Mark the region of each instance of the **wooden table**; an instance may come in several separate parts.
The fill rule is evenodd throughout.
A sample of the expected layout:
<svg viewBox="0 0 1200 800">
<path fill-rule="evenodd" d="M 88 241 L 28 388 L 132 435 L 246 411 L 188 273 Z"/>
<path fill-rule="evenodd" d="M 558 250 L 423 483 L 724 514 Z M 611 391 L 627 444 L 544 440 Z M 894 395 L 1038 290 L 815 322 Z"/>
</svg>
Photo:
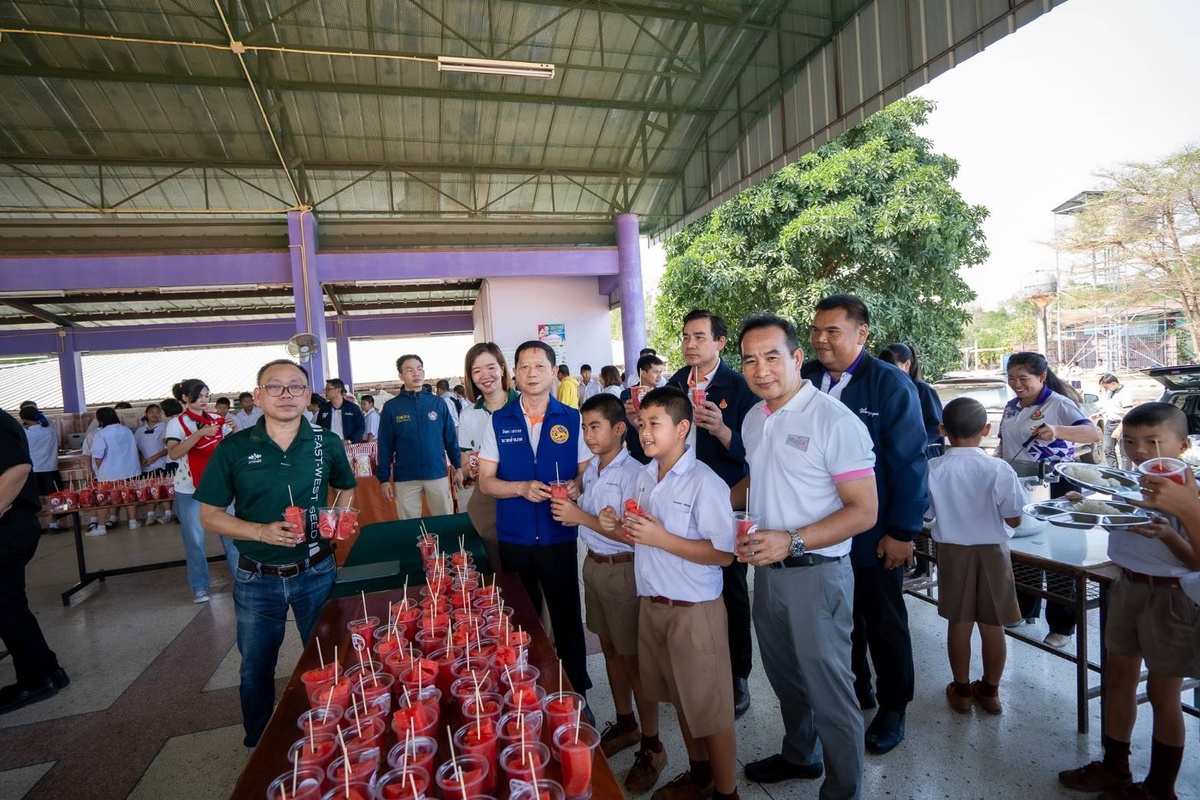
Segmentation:
<svg viewBox="0 0 1200 800">
<path fill-rule="evenodd" d="M 348 622 L 362 617 L 362 602 L 358 597 L 329 600 L 317 624 L 313 640 L 308 643 L 279 701 L 264 733 L 231 794 L 235 800 L 262 800 L 271 781 L 292 768 L 287 756 L 288 750 L 301 735 L 295 721 L 309 706 L 300 675 L 305 671 L 319 666 L 316 639 L 327 657 L 337 644 L 339 654 L 350 652 Z M 506 604 L 514 609 L 513 622 L 528 631 L 531 637 L 528 662 L 538 668 L 544 677 L 558 675 L 558 659 L 543 630 L 520 580 L 514 573 L 504 573 L 497 578 Z M 595 800 L 617 800 L 625 796 L 602 751 L 597 747 L 593 769 L 593 793 Z M 368 612 L 386 619 L 389 601 L 398 602 L 403 594 L 402 589 L 372 593 L 366 596 Z M 381 763 L 396 742 L 390 723 L 381 750 Z M 547 777 L 561 782 L 561 766 L 552 758 L 546 769 Z M 504 779 L 497 783 L 496 797 L 502 800 L 509 794 Z M 415 599 L 419 596 L 419 587 L 411 587 L 408 594 Z M 543 677 L 542 683 L 548 691 L 557 688 L 557 676 L 552 688 Z M 438 763 L 446 756 L 444 742 Z M 545 731 L 542 739 L 548 743 L 549 732 Z M 564 678 L 564 688 L 571 689 L 569 682 Z M 348 659 L 340 659 L 345 664 L 355 663 Z M 381 774 L 387 769 L 386 763 L 382 763 Z"/>
</svg>

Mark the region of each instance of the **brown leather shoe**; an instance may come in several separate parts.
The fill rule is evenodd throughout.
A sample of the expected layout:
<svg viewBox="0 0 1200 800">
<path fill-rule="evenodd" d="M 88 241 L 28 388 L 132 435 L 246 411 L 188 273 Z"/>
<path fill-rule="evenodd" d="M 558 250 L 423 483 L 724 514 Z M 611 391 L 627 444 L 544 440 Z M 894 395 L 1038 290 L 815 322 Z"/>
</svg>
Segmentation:
<svg viewBox="0 0 1200 800">
<path fill-rule="evenodd" d="M 946 686 L 946 694 L 949 705 L 955 711 L 962 714 L 970 713 L 974 701 L 973 694 L 965 695 L 967 696 L 960 695 L 956 689 L 956 684 L 952 681 Z"/>
<path fill-rule="evenodd" d="M 616 724 L 609 722 L 600 734 L 600 747 L 605 756 L 610 758 L 614 755 L 638 743 L 641 738 L 640 728 L 636 727 L 630 731 L 623 731 Z"/>
<path fill-rule="evenodd" d="M 1002 705 L 999 697 L 998 688 L 995 694 L 986 694 L 982 679 L 971 683 L 973 699 L 987 712 L 994 715 L 998 715 L 1002 713 Z"/>
<path fill-rule="evenodd" d="M 1069 789 L 1085 792 L 1100 792 L 1123 789 L 1132 785 L 1132 776 L 1128 773 L 1123 776 L 1113 773 L 1100 761 L 1093 761 L 1082 767 L 1070 770 L 1061 771 L 1058 776 L 1060 784 Z"/>
<path fill-rule="evenodd" d="M 646 792 L 656 784 L 668 760 L 666 749 L 662 747 L 657 752 L 643 748 L 636 751 L 634 763 L 624 781 L 624 786 L 630 793 L 639 794 Z"/>
<path fill-rule="evenodd" d="M 685 771 L 657 790 L 651 795 L 651 800 L 708 800 L 713 796 L 714 786 L 711 780 L 706 787 L 699 787 L 694 784 L 691 779 L 690 771 Z"/>
</svg>

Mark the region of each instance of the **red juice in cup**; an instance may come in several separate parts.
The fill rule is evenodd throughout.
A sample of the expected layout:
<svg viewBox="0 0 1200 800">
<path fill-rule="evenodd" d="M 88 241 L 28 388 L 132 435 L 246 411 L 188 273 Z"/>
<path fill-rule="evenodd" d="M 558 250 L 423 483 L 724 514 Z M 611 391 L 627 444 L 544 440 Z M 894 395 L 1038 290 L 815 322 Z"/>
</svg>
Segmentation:
<svg viewBox="0 0 1200 800">
<path fill-rule="evenodd" d="M 498 693 L 482 693 L 477 696 L 473 695 L 465 700 L 462 705 L 462 714 L 464 723 L 474 723 L 475 719 L 490 720 L 493 725 L 497 724 L 503 710 L 503 699 Z"/>
<path fill-rule="evenodd" d="M 438 669 L 438 663 L 426 658 L 418 658 L 407 668 L 402 671 L 399 676 L 401 684 L 407 689 L 414 691 L 434 685 Z"/>
<path fill-rule="evenodd" d="M 351 754 L 357 749 L 373 749 L 377 750 L 381 747 L 383 738 L 387 725 L 382 717 L 367 717 L 355 723 L 344 724 L 342 730 L 343 737 L 347 747 Z"/>
<path fill-rule="evenodd" d="M 635 412 L 640 412 L 642 396 L 646 393 L 647 389 L 648 388 L 638 384 L 630 388 L 631 392 L 630 399 Z"/>
<path fill-rule="evenodd" d="M 402 733 L 398 738 L 398 744 L 391 749 L 387 757 L 387 764 L 394 769 L 401 769 L 406 763 L 410 769 L 420 769 L 425 771 L 428 776 L 433 769 L 433 763 L 438 750 L 438 741 L 431 737 L 407 737 Z"/>
<path fill-rule="evenodd" d="M 448 761 L 442 764 L 436 772 L 435 780 L 444 800 L 469 800 L 483 794 L 483 785 L 489 769 L 485 761 L 477 755 L 458 755 L 454 762 Z"/>
<path fill-rule="evenodd" d="M 511 711 L 503 715 L 499 722 L 499 735 L 501 750 L 511 744 L 519 743 L 523 737 L 525 741 L 540 741 L 541 737 L 543 717 L 542 711 L 521 712 Z"/>
<path fill-rule="evenodd" d="M 407 769 L 402 766 L 391 770 L 380 777 L 376 783 L 375 796 L 380 800 L 424 800 L 429 786 L 429 773 L 424 769 L 410 765 Z M 392 759 L 389 753 L 389 764 Z M 396 746 L 403 747 L 403 743 Z"/>
<path fill-rule="evenodd" d="M 331 788 L 323 795 L 321 800 L 376 800 L 369 780 L 350 780 L 348 784 L 344 782 Z"/>
<path fill-rule="evenodd" d="M 397 626 L 402 628 L 404 638 L 409 641 L 413 641 L 417 632 L 417 626 L 421 618 L 421 610 L 415 606 L 412 605 L 398 609 L 394 614 Z"/>
<path fill-rule="evenodd" d="M 519 712 L 526 713 L 542 708 L 542 702 L 546 696 L 545 688 L 534 684 L 520 684 L 511 689 L 504 697 L 504 711 L 509 712 Z"/>
<path fill-rule="evenodd" d="M 562 774 L 562 783 L 566 797 L 572 800 L 588 800 L 592 795 L 592 770 L 595 752 L 600 742 L 600 733 L 593 727 L 585 723 L 579 724 L 571 723 L 557 728 L 552 737 L 552 743 L 561 762 Z"/>
<path fill-rule="evenodd" d="M 378 628 L 380 620 L 377 616 L 371 616 L 364 619 L 353 620 L 346 625 L 351 635 L 351 645 L 356 652 L 370 652 L 374 644 L 374 632 Z"/>
<path fill-rule="evenodd" d="M 327 778 L 332 785 L 343 785 L 348 773 L 351 781 L 369 782 L 373 778 L 381 760 L 379 747 L 370 747 L 349 752 L 349 760 L 340 755 L 334 758 L 327 770 Z"/>
<path fill-rule="evenodd" d="M 383 697 L 390 699 L 396 679 L 392 675 L 378 670 L 375 674 L 362 676 L 358 681 L 353 691 L 361 700 L 368 704 L 377 699 Z"/>
<path fill-rule="evenodd" d="M 493 792 L 496 787 L 498 744 L 497 728 L 495 722 L 489 719 L 481 719 L 476 722 L 463 725 L 455 733 L 453 739 L 456 753 L 479 756 L 487 765 L 488 771 L 481 788 L 485 792 Z"/>
<path fill-rule="evenodd" d="M 568 499 L 568 487 L 566 481 L 556 480 L 550 482 L 550 491 L 552 499 Z"/>
<path fill-rule="evenodd" d="M 337 681 L 331 681 L 321 685 L 310 696 L 310 705 L 314 708 L 324 708 L 327 704 L 344 710 L 350 705 L 350 696 L 353 686 L 352 681 L 341 675 Z"/>
<path fill-rule="evenodd" d="M 323 507 L 318 510 L 318 532 L 320 537 L 326 539 L 332 539 L 335 537 L 338 525 L 338 509 L 331 507 Z"/>
<path fill-rule="evenodd" d="M 511 667 L 508 671 L 501 670 L 499 674 L 502 688 L 506 691 L 522 686 L 535 686 L 540 678 L 540 670 L 531 665 L 523 664 Z M 531 706 L 528 710 L 537 710 Z"/>
<path fill-rule="evenodd" d="M 750 543 L 750 537 L 757 531 L 760 520 L 760 515 L 743 511 L 737 511 L 732 513 L 735 524 L 735 547 L 739 549 L 747 547 Z"/>
<path fill-rule="evenodd" d="M 692 387 L 690 391 L 690 398 L 694 407 L 702 407 L 706 401 L 707 393 L 705 389 L 697 388 Z M 572 796 L 569 793 L 568 796 Z"/>
<path fill-rule="evenodd" d="M 348 507 L 342 507 L 338 509 L 335 539 L 341 541 L 347 540 L 354 530 L 357 524 L 359 509 Z"/>
<path fill-rule="evenodd" d="M 267 800 L 310 800 L 320 800 L 324 774 L 313 769 L 302 767 L 294 771 L 289 771 L 276 777 L 270 784 L 266 794 Z"/>
<path fill-rule="evenodd" d="M 307 529 L 304 509 L 293 505 L 285 508 L 284 513 L 285 520 L 291 527 L 293 534 L 303 538 L 307 537 Z"/>
<path fill-rule="evenodd" d="M 439 701 L 436 707 L 432 708 L 425 702 L 416 702 L 406 705 L 400 705 L 392 715 L 392 728 L 398 740 L 402 740 L 406 735 L 435 737 L 439 731 L 440 715 L 440 692 L 436 696 Z"/>
<path fill-rule="evenodd" d="M 289 750 L 288 755 L 289 764 L 298 761 L 300 769 L 308 768 L 319 771 L 323 775 L 334 757 L 340 753 L 339 742 L 334 734 L 323 733 L 319 735 L 315 734 L 310 739 L 307 735 L 295 742 Z"/>
<path fill-rule="evenodd" d="M 565 724 L 574 724 L 579 710 L 583 707 L 586 701 L 580 693 L 564 691 L 545 696 L 542 708 L 546 715 L 546 725 L 550 731 L 554 731 Z"/>
<path fill-rule="evenodd" d="M 468 678 L 474 678 L 481 681 L 490 678 L 490 666 L 487 660 L 477 655 L 464 656 L 455 661 L 451 668 L 451 674 L 455 679 Z"/>
<path fill-rule="evenodd" d="M 449 638 L 449 626 L 437 627 L 429 627 L 423 626 L 417 630 L 415 638 L 416 645 L 425 656 L 446 648 Z"/>
<path fill-rule="evenodd" d="M 1181 485 L 1185 485 L 1185 473 L 1189 468 L 1186 462 L 1179 459 L 1164 457 L 1150 458 L 1138 466 L 1138 471 L 1144 474 L 1166 478 Z"/>
<path fill-rule="evenodd" d="M 327 709 L 323 707 L 313 708 L 304 712 L 298 717 L 297 726 L 307 738 L 310 728 L 314 736 L 325 734 L 335 734 L 344 712 L 340 707 L 332 706 Z"/>
<path fill-rule="evenodd" d="M 451 669 L 455 661 L 462 657 L 462 653 L 458 648 L 450 647 L 445 647 L 430 654 L 429 658 L 437 664 L 438 668 L 435 678 L 435 685 L 442 693 L 443 697 L 449 697 L 449 690 L 454 678 Z"/>
<path fill-rule="evenodd" d="M 383 670 L 397 679 L 397 683 L 394 687 L 397 693 L 403 690 L 401 676 L 405 671 L 411 667 L 416 660 L 409 651 L 407 645 L 382 655 Z"/>
<path fill-rule="evenodd" d="M 423 535 L 417 541 L 417 545 L 421 553 L 423 563 L 428 560 L 437 552 L 437 540 L 431 535 Z"/>
<path fill-rule="evenodd" d="M 531 782 L 536 778 L 539 782 L 544 778 L 545 768 L 550 758 L 549 748 L 544 743 L 526 741 L 523 745 L 519 742 L 505 748 L 500 755 L 500 764 L 510 780 L 519 780 L 527 782 Z"/>
<path fill-rule="evenodd" d="M 311 696 L 314 691 L 321 686 L 332 681 L 335 676 L 336 664 L 330 664 L 323 667 L 318 667 L 304 671 L 301 675 L 302 682 L 305 688 L 306 696 Z"/>
<path fill-rule="evenodd" d="M 457 678 L 452 685 L 450 694 L 454 706 L 460 709 L 465 701 L 474 696 L 477 689 L 482 694 L 496 693 L 497 687 L 495 680 L 491 676 L 481 675 L 478 681 L 470 677 Z"/>
<path fill-rule="evenodd" d="M 149 487 L 143 485 L 141 486 L 134 487 L 134 499 L 138 502 L 146 502 L 149 498 Z"/>
</svg>

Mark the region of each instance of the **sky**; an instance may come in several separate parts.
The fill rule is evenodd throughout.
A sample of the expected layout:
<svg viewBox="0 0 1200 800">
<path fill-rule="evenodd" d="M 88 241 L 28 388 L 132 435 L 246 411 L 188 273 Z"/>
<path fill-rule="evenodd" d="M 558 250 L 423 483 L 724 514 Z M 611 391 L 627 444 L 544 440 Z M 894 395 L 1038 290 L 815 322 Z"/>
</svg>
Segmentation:
<svg viewBox="0 0 1200 800">
<path fill-rule="evenodd" d="M 1197 87 L 1196 51 L 1200 41 L 1200 0 L 1070 0 L 933 80 L 915 93 L 939 104 L 922 133 L 932 140 L 936 149 L 957 159 L 961 170 L 955 184 L 968 202 L 985 206 L 991 213 L 984 226 L 991 257 L 984 265 L 964 271 L 964 278 L 978 295 L 977 303 L 987 310 L 998 306 L 1039 270 L 1053 270 L 1054 207 L 1083 190 L 1099 187 L 1095 172 L 1126 162 L 1156 160 L 1189 144 L 1200 145 L 1200 91 Z M 643 255 L 644 285 L 656 288 L 663 271 L 664 254 L 658 246 Z"/>
</svg>

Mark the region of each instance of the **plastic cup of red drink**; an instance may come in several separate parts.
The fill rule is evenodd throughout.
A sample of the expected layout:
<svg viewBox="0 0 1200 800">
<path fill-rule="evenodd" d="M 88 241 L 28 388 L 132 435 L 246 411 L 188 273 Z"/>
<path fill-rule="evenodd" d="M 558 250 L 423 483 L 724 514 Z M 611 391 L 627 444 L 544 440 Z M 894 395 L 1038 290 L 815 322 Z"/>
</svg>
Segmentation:
<svg viewBox="0 0 1200 800">
<path fill-rule="evenodd" d="M 449 626 L 437 627 L 430 627 L 422 626 L 417 630 L 414 641 L 423 654 L 427 656 L 444 649 L 448 646 L 449 632 Z"/>
<path fill-rule="evenodd" d="M 507 775 L 509 780 L 518 780 L 530 782 L 535 778 L 540 782 L 544 776 L 546 766 L 550 759 L 550 752 L 548 747 L 540 741 L 530 741 L 526 740 L 523 744 L 519 742 L 503 749 L 500 754 L 500 765 Z"/>
<path fill-rule="evenodd" d="M 630 398 L 634 411 L 640 412 L 642 396 L 646 393 L 647 388 L 639 384 L 632 387 Z"/>
<path fill-rule="evenodd" d="M 364 661 L 357 663 L 345 670 L 344 676 L 351 681 L 352 686 L 365 677 L 369 678 L 373 674 L 381 674 L 383 671 L 382 664 L 377 662 L 364 660 Z"/>
<path fill-rule="evenodd" d="M 354 531 L 358 521 L 359 510 L 351 507 L 340 507 L 338 510 L 335 539 L 341 541 L 347 540 Z"/>
<path fill-rule="evenodd" d="M 373 778 L 381 760 L 379 747 L 368 747 L 349 752 L 349 758 L 348 763 L 345 756 L 340 755 L 334 758 L 327 769 L 326 776 L 331 785 L 344 785 L 345 779 L 348 772 L 351 782 L 360 781 L 368 782 Z"/>
<path fill-rule="evenodd" d="M 392 715 L 392 728 L 399 741 L 410 735 L 415 737 L 424 736 L 436 737 L 440 728 L 440 703 L 434 706 L 424 702 L 417 702 L 410 704 L 400 704 Z M 440 701 L 440 692 L 437 696 Z"/>
<path fill-rule="evenodd" d="M 504 695 L 504 710 L 515 712 L 519 711 L 525 713 L 535 710 L 540 709 L 547 693 L 544 688 L 535 684 L 519 684 Z"/>
<path fill-rule="evenodd" d="M 346 625 L 351 635 L 351 645 L 355 651 L 364 652 L 370 652 L 374 644 L 374 633 L 380 624 L 379 616 L 370 616 L 363 619 L 353 620 Z"/>
<path fill-rule="evenodd" d="M 307 696 L 311 696 L 314 690 L 334 679 L 336 670 L 336 665 L 332 663 L 323 667 L 318 667 L 302 672 L 301 678 L 305 688 L 305 692 Z"/>
<path fill-rule="evenodd" d="M 588 800 L 592 795 L 592 767 L 595 753 L 600 741 L 600 732 L 587 723 L 578 723 L 573 722 L 556 729 L 552 737 L 553 752 L 561 763 L 562 773 L 562 783 L 566 797 L 570 800 Z"/>
<path fill-rule="evenodd" d="M 318 532 L 320 537 L 324 539 L 331 539 L 335 538 L 338 525 L 338 509 L 334 507 L 323 507 L 318 509 Z"/>
<path fill-rule="evenodd" d="M 473 723 L 477 718 L 489 720 L 496 726 L 504 709 L 504 700 L 499 694 L 492 692 L 469 696 L 463 702 L 461 708 L 464 723 Z"/>
<path fill-rule="evenodd" d="M 321 800 L 375 800 L 375 795 L 369 780 L 350 780 L 348 783 L 344 781 L 336 786 L 332 787 L 322 796 Z"/>
<path fill-rule="evenodd" d="M 747 547 L 750 543 L 750 538 L 757 530 L 762 517 L 758 514 L 745 511 L 736 511 L 732 514 L 735 526 L 735 546 L 739 549 Z"/>
<path fill-rule="evenodd" d="M 382 663 L 384 657 L 390 653 L 407 647 L 407 642 L 402 629 L 394 624 L 379 626 L 375 632 L 375 642 L 373 648 L 376 659 Z"/>
<path fill-rule="evenodd" d="M 542 704 L 542 709 L 546 716 L 546 726 L 551 732 L 555 731 L 564 724 L 572 724 L 576 722 L 578 712 L 586 705 L 586 700 L 580 693 L 564 691 L 546 695 Z"/>
<path fill-rule="evenodd" d="M 438 751 L 438 743 L 435 738 L 422 736 L 414 737 L 407 737 L 402 733 L 398 738 L 398 743 L 389 752 L 387 758 L 388 765 L 394 769 L 402 769 L 406 763 L 410 769 L 416 768 L 424 770 L 427 775 L 432 774 L 434 760 Z"/>
<path fill-rule="evenodd" d="M 424 535 L 417 540 L 417 545 L 421 553 L 423 563 L 437 552 L 437 540 L 431 535 Z"/>
<path fill-rule="evenodd" d="M 402 689 L 400 678 L 404 671 L 410 668 L 416 660 L 406 645 L 404 647 L 396 649 L 381 656 L 384 671 L 395 676 L 398 682 L 394 689 L 399 693 Z"/>
<path fill-rule="evenodd" d="M 307 537 L 307 528 L 305 516 L 305 509 L 295 506 L 289 506 L 284 509 L 284 519 L 291 527 L 291 532 L 302 539 Z"/>
<path fill-rule="evenodd" d="M 378 778 L 375 788 L 375 795 L 378 800 L 422 800 L 426 797 L 429 787 L 429 773 L 424 769 L 410 765 L 407 769 L 403 767 L 395 768 Z"/>
<path fill-rule="evenodd" d="M 314 769 L 301 767 L 294 772 L 290 770 L 278 776 L 270 783 L 266 793 L 266 800 L 321 800 L 321 790 L 324 780 L 324 774 Z"/>
<path fill-rule="evenodd" d="M 478 681 L 470 677 L 457 678 L 451 686 L 450 695 L 456 708 L 461 709 L 464 702 L 468 699 L 474 697 L 476 690 L 483 694 L 497 694 L 497 686 L 494 678 L 489 675 L 481 675 Z"/>
<path fill-rule="evenodd" d="M 353 682 L 344 676 L 340 676 L 337 681 L 329 681 L 319 686 L 309 695 L 311 708 L 323 708 L 327 706 L 335 706 L 344 711 L 350 705 L 350 696 L 353 686 Z"/>
<path fill-rule="evenodd" d="M 566 800 L 562 785 L 551 779 L 543 779 L 534 784 L 519 780 L 510 782 L 509 800 Z"/>
<path fill-rule="evenodd" d="M 438 667 L 437 663 L 427 658 L 418 658 L 410 665 L 402 670 L 399 676 L 400 682 L 405 688 L 413 691 L 434 685 L 436 679 Z"/>
<path fill-rule="evenodd" d="M 417 627 L 421 617 L 421 610 L 413 604 L 400 609 L 394 613 L 396 623 L 403 631 L 404 638 L 409 641 L 413 641 L 417 632 Z"/>
<path fill-rule="evenodd" d="M 381 697 L 390 698 L 394 691 L 396 678 L 385 671 L 379 670 L 370 675 L 362 674 L 352 692 L 368 704 Z"/>
<path fill-rule="evenodd" d="M 1166 478 L 1181 485 L 1185 485 L 1185 474 L 1189 468 L 1187 463 L 1179 459 L 1164 457 L 1158 457 L 1149 459 L 1138 465 L 1137 470 L 1143 474 Z"/>
<path fill-rule="evenodd" d="M 568 499 L 568 486 L 566 481 L 558 480 L 550 481 L 550 491 L 552 499 Z"/>
<path fill-rule="evenodd" d="M 498 729 L 501 749 L 515 743 L 519 743 L 523 737 L 525 741 L 540 741 L 544 715 L 540 710 L 524 711 L 510 711 L 501 716 Z"/>
<path fill-rule="evenodd" d="M 358 719 L 356 723 L 343 721 L 342 734 L 348 750 L 352 753 L 356 750 L 373 748 L 377 750 L 382 746 L 383 738 L 387 728 L 387 723 L 383 717 L 375 716 Z M 353 710 L 347 713 L 352 714 Z"/>
<path fill-rule="evenodd" d="M 488 766 L 488 773 L 481 788 L 485 792 L 495 791 L 498 759 L 498 735 L 496 722 L 489 719 L 479 719 L 478 721 L 463 725 L 454 733 L 453 740 L 456 753 L 479 756 Z"/>
<path fill-rule="evenodd" d="M 288 760 L 290 764 L 298 761 L 300 769 L 310 768 L 324 775 L 333 758 L 340 754 L 340 747 L 336 736 L 330 733 L 314 734 L 311 738 L 306 735 L 296 741 L 288 751 Z"/>
<path fill-rule="evenodd" d="M 451 669 L 455 661 L 462 657 L 462 652 L 458 648 L 450 647 L 445 647 L 430 653 L 429 659 L 437 663 L 438 667 L 435 683 L 438 689 L 442 691 L 443 697 L 448 697 L 450 687 L 454 679 Z"/>
<path fill-rule="evenodd" d="M 343 708 L 332 706 L 327 709 L 323 707 L 312 708 L 302 713 L 297 720 L 297 727 L 307 736 L 311 727 L 313 735 L 335 734 L 339 724 L 343 717 Z"/>
<path fill-rule="evenodd" d="M 692 387 L 689 393 L 690 399 L 694 407 L 698 408 L 704 405 L 707 397 L 707 393 L 705 389 Z M 568 794 L 569 798 L 572 795 Z"/>
<path fill-rule="evenodd" d="M 134 499 L 138 502 L 146 502 L 149 498 L 149 487 L 145 486 L 138 486 L 133 488 L 134 494 Z"/>
<path fill-rule="evenodd" d="M 456 757 L 455 761 L 447 761 L 438 768 L 435 775 L 435 781 L 444 800 L 469 800 L 483 793 L 483 786 L 487 776 L 488 765 L 480 756 L 463 754 Z"/>
<path fill-rule="evenodd" d="M 518 686 L 527 685 L 532 686 L 537 684 L 541 674 L 537 667 L 525 663 L 500 672 L 500 681 L 502 689 L 508 691 Z"/>
</svg>

